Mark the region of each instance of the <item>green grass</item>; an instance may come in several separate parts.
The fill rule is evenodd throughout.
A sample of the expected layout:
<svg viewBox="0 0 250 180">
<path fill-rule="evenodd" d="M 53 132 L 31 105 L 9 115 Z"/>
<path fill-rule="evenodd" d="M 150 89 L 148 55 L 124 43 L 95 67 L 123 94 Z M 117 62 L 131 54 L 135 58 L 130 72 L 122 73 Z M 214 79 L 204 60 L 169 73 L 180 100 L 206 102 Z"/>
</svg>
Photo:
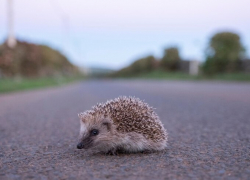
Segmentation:
<svg viewBox="0 0 250 180">
<path fill-rule="evenodd" d="M 31 79 L 23 78 L 4 79 L 0 79 L 0 93 L 7 92 L 23 90 L 40 88 L 45 87 L 52 86 L 56 86 L 61 85 L 79 80 L 83 79 L 83 78 L 79 76 L 75 77 L 77 76 L 73 77 L 57 77 L 51 78 L 53 77 L 47 78 L 29 78 Z"/>
<path fill-rule="evenodd" d="M 226 73 L 228 74 L 218 74 L 211 77 L 209 78 L 217 80 L 230 81 L 250 81 L 250 73 L 230 73 L 232 74 Z"/>
<path fill-rule="evenodd" d="M 80 76 L 74 77 L 68 77 L 46 78 L 36 78 L 32 79 L 22 78 L 4 79 L 0 79 L 0 93 L 7 92 L 23 90 L 41 88 L 51 86 L 56 86 L 61 85 L 83 79 L 84 78 Z M 156 79 L 177 80 L 210 80 L 231 81 L 250 81 L 250 73 L 246 74 L 247 73 L 239 73 L 223 74 L 219 74 L 211 76 L 197 75 L 199 76 L 192 76 L 184 73 L 178 72 L 171 72 L 173 73 L 157 70 L 159 71 L 154 71 L 147 73 L 137 74 L 139 75 L 133 76 L 128 77 L 126 78 L 133 79 L 131 78 L 148 79 Z"/>
<path fill-rule="evenodd" d="M 190 80 L 197 79 L 200 77 L 198 76 L 192 76 L 185 73 L 177 72 L 167 72 L 161 71 L 157 70 L 159 71 L 154 71 L 147 73 L 143 73 L 135 76 L 136 78 L 153 79 L 161 79 L 178 80 Z"/>
<path fill-rule="evenodd" d="M 158 79 L 177 80 L 211 80 L 230 81 L 250 81 L 250 73 L 233 73 L 217 74 L 212 76 L 202 75 L 190 75 L 186 73 L 178 72 L 167 72 L 159 70 L 157 70 L 152 72 L 137 74 L 139 75 L 129 76 L 128 78 L 150 79 Z"/>
</svg>

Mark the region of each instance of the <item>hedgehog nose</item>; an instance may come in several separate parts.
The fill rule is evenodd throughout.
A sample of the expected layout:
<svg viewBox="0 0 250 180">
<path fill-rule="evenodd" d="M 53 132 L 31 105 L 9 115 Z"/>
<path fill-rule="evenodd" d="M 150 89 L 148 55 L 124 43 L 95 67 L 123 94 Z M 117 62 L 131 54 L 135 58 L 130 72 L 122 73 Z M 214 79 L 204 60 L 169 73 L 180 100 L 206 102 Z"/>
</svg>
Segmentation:
<svg viewBox="0 0 250 180">
<path fill-rule="evenodd" d="M 82 142 L 81 142 L 77 145 L 77 149 L 82 149 L 84 146 Z"/>
</svg>

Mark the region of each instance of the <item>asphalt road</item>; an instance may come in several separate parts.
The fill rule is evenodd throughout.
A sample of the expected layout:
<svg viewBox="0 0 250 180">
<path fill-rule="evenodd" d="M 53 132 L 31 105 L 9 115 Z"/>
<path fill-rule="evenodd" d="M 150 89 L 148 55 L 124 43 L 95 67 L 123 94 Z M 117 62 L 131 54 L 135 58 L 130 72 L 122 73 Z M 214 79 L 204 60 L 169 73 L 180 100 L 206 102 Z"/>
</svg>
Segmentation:
<svg viewBox="0 0 250 180">
<path fill-rule="evenodd" d="M 67 86 L 0 95 L 0 179 L 84 179 L 189 179 L 250 179 L 250 84 L 238 83 L 198 82 L 154 81 L 126 80 L 97 80 L 95 81 L 87 81 Z M 93 155 L 86 154 L 83 150 L 76 149 L 79 127 L 78 113 L 88 109 L 98 102 L 104 102 L 120 95 L 129 95 L 139 97 L 155 107 L 169 134 L 168 148 L 164 151 L 156 153 L 120 154 L 116 156 L 99 154 Z"/>
</svg>

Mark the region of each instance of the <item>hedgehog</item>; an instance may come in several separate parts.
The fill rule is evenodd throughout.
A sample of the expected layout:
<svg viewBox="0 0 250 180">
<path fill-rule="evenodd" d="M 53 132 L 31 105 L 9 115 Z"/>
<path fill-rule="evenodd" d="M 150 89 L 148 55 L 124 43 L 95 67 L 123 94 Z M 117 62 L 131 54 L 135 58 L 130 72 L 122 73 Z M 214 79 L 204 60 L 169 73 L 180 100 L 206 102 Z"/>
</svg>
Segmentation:
<svg viewBox="0 0 250 180">
<path fill-rule="evenodd" d="M 167 133 L 163 125 L 158 116 L 148 104 L 138 98 L 121 96 L 112 100 L 110 100 L 105 103 L 100 103 L 92 107 L 92 109 L 79 114 L 78 115 L 80 119 L 80 140 L 76 147 L 79 149 L 88 149 L 93 151 L 91 152 L 99 152 L 111 154 L 115 154 L 118 152 L 132 153 L 141 152 L 148 152 L 164 150 L 167 142 Z"/>
</svg>

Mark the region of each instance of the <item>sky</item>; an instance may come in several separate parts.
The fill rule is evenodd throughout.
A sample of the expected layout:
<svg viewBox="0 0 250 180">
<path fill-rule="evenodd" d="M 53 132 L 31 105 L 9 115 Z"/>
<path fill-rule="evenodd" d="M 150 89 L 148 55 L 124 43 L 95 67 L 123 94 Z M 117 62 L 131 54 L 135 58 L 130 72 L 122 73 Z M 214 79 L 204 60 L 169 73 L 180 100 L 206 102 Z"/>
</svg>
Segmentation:
<svg viewBox="0 0 250 180">
<path fill-rule="evenodd" d="M 204 52 L 209 43 L 209 39 L 217 32 L 228 31 L 234 32 L 239 34 L 243 44 L 247 50 L 247 56 L 250 57 L 250 1 L 248 0 L 118 0 L 76 0 L 72 1 L 68 0 L 13 0 L 14 16 L 14 30 L 17 38 L 28 42 L 44 44 L 52 47 L 60 51 L 67 56 L 72 63 L 79 66 L 118 69 L 128 65 L 139 58 L 149 55 L 153 55 L 158 58 L 162 57 L 164 48 L 175 46 L 179 48 L 181 57 L 187 60 L 195 60 L 204 61 L 205 57 Z M 0 0 L 0 40 L 1 44 L 6 38 L 7 34 L 7 0 Z"/>
</svg>

